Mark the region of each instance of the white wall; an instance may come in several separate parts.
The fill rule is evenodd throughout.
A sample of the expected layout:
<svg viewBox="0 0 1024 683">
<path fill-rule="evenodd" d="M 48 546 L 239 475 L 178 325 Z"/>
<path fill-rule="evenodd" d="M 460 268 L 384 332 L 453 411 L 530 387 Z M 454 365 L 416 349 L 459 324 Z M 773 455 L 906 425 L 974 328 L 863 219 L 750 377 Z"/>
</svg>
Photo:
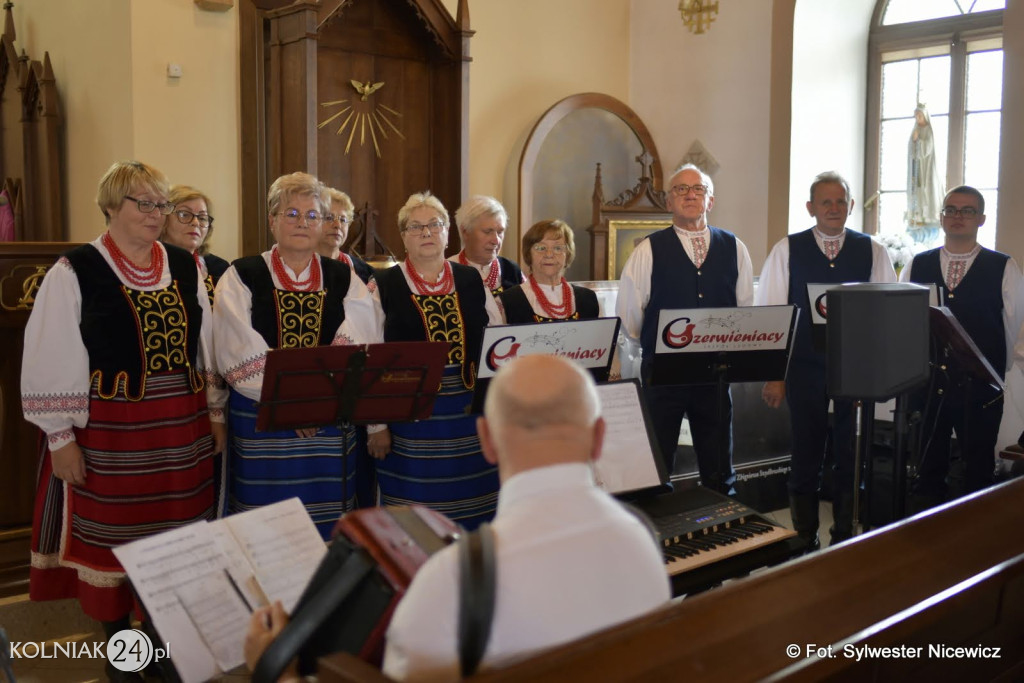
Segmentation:
<svg viewBox="0 0 1024 683">
<path fill-rule="evenodd" d="M 856 206 L 849 225 L 859 229 L 863 223 L 860 209 L 863 205 L 864 151 L 867 75 L 867 48 L 868 30 L 875 0 L 796 0 L 794 27 L 789 233 L 802 230 L 813 225 L 805 208 L 811 181 L 820 171 L 835 170 L 848 179 Z"/>
<path fill-rule="evenodd" d="M 214 228 L 210 241 L 211 252 L 230 259 L 240 255 L 240 232 L 238 224 L 242 200 L 263 203 L 263 198 L 240 198 L 240 145 L 238 11 L 214 12 L 201 10 L 192 2 L 184 0 L 131 0 L 131 43 L 134 156 L 163 170 L 172 183 L 192 185 L 209 196 L 213 204 Z M 174 79 L 167 77 L 167 64 L 174 62 L 182 67 L 182 78 Z"/>
<path fill-rule="evenodd" d="M 764 0 L 730 0 L 719 3 L 719 14 L 706 33 L 691 34 L 684 25 L 675 1 L 632 0 L 630 18 L 630 104 L 649 127 L 659 151 L 667 177 L 684 156 L 694 140 L 699 139 L 721 167 L 715 177 L 716 203 L 710 218 L 712 224 L 735 232 L 747 245 L 757 269 L 766 255 L 766 222 L 768 191 L 768 157 L 771 3 Z"/>
</svg>

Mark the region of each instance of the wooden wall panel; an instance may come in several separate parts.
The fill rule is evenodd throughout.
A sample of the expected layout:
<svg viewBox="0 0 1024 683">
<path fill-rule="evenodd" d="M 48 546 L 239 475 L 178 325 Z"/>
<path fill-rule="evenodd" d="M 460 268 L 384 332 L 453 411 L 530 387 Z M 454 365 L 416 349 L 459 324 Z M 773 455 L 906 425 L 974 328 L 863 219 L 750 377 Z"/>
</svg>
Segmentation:
<svg viewBox="0 0 1024 683">
<path fill-rule="evenodd" d="M 20 392 L 24 331 L 39 287 L 46 272 L 62 253 L 77 245 L 57 242 L 29 243 L 0 243 L 0 349 L 4 349 L 0 356 L 0 454 L 3 474 L 0 478 L 0 597 L 27 591 L 28 547 L 37 474 L 39 430 L 22 418 Z"/>
</svg>

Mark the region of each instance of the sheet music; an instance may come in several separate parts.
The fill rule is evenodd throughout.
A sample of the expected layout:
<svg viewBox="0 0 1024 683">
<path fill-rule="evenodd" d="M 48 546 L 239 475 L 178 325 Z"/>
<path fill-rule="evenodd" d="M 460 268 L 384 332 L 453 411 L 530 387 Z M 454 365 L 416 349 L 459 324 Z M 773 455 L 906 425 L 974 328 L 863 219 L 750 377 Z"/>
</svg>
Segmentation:
<svg viewBox="0 0 1024 683">
<path fill-rule="evenodd" d="M 177 591 L 190 583 L 225 568 L 227 561 L 206 522 L 200 522 L 117 547 L 112 550 L 129 576 L 155 627 L 165 642 L 170 644 L 170 652 L 175 665 L 184 683 L 201 683 L 220 673 L 217 662 L 178 597 Z"/>
<path fill-rule="evenodd" d="M 271 600 L 280 600 L 286 612 L 291 612 L 326 552 L 326 545 L 299 499 L 293 498 L 226 518 L 222 520 L 230 529 L 253 569 L 256 579 L 264 594 Z"/>
<path fill-rule="evenodd" d="M 227 561 L 226 569 L 242 593 L 244 598 L 253 609 L 269 605 L 269 601 L 256 580 L 253 569 L 242 548 L 229 527 L 226 518 L 209 523 L 209 526 L 221 549 Z"/>
<path fill-rule="evenodd" d="M 222 671 L 229 671 L 245 663 L 243 646 L 251 615 L 238 593 L 231 585 L 225 572 L 215 572 L 178 588 L 176 592 L 181 603 Z"/>
<path fill-rule="evenodd" d="M 599 486 L 610 493 L 617 493 L 655 486 L 661 484 L 655 461 L 655 457 L 646 429 L 640 402 L 638 385 L 631 382 L 598 385 L 598 391 L 601 403 L 601 415 L 607 423 L 603 451 L 594 466 Z"/>
</svg>

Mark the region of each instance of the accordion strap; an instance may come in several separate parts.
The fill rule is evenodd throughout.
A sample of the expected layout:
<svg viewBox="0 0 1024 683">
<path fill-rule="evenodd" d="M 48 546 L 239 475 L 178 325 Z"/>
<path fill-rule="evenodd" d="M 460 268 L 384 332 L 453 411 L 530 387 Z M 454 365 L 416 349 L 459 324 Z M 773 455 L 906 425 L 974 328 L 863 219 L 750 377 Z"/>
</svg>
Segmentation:
<svg viewBox="0 0 1024 683">
<path fill-rule="evenodd" d="M 461 675 L 467 678 L 475 673 L 486 650 L 490 635 L 495 606 L 496 580 L 496 569 L 494 536 L 489 524 L 484 523 L 475 532 L 464 535 L 459 541 L 460 583 L 460 596 L 458 622 L 459 652 Z"/>
</svg>

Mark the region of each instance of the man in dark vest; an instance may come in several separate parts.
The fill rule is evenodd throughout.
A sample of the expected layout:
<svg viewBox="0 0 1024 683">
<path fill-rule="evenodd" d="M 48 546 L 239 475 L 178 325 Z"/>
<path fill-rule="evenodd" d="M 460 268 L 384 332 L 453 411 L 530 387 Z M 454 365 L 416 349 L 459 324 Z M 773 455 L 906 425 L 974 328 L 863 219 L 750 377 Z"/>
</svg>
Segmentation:
<svg viewBox="0 0 1024 683">
<path fill-rule="evenodd" d="M 681 309 L 748 306 L 752 304 L 752 266 L 746 246 L 730 232 L 707 225 L 707 216 L 714 204 L 714 187 L 710 177 L 694 165 L 686 163 L 668 181 L 667 203 L 673 214 L 673 225 L 652 234 L 638 245 L 627 261 L 622 272 L 616 307 L 629 343 L 642 349 L 641 376 L 658 443 L 669 474 L 673 473 L 682 419 L 688 417 L 702 485 L 730 495 L 735 477 L 732 465 L 732 404 L 729 396 L 720 407 L 716 385 L 650 386 L 659 314 L 662 309 Z"/>
<path fill-rule="evenodd" d="M 792 435 L 792 456 L 788 487 L 794 528 L 810 550 L 818 549 L 819 493 L 827 439 L 829 400 L 826 390 L 826 355 L 813 345 L 807 284 L 854 282 L 895 282 L 896 275 L 885 248 L 865 234 L 845 228 L 854 205 L 847 181 L 836 172 L 818 174 L 812 184 L 807 209 L 816 222 L 814 227 L 788 236 L 774 245 L 760 276 L 756 304 L 761 305 L 795 304 L 800 310 L 789 370 L 785 381 L 767 382 L 762 391 L 763 398 L 770 407 L 778 407 L 784 397 L 788 401 Z M 833 409 L 832 450 L 836 465 L 831 543 L 835 544 L 853 536 L 853 414 L 851 401 L 835 400 Z"/>
<path fill-rule="evenodd" d="M 996 372 L 1002 377 L 1012 362 L 1014 346 L 1019 336 L 1021 307 L 1020 296 L 1021 270 L 1010 256 L 982 247 L 977 240 L 979 229 L 985 222 L 985 203 L 983 195 L 973 187 L 961 186 L 949 191 L 944 200 L 939 222 L 945 235 L 943 246 L 917 255 L 901 274 L 902 281 L 936 285 L 944 294 L 943 300 Z M 911 487 L 911 507 L 919 511 L 938 504 L 946 499 L 946 478 L 949 471 L 951 436 L 955 430 L 964 464 L 966 493 L 993 485 L 995 448 L 1003 409 L 1003 397 L 988 384 L 955 374 L 955 367 L 948 372 L 936 370 L 929 385 L 921 442 L 925 445 L 917 476 Z"/>
</svg>

